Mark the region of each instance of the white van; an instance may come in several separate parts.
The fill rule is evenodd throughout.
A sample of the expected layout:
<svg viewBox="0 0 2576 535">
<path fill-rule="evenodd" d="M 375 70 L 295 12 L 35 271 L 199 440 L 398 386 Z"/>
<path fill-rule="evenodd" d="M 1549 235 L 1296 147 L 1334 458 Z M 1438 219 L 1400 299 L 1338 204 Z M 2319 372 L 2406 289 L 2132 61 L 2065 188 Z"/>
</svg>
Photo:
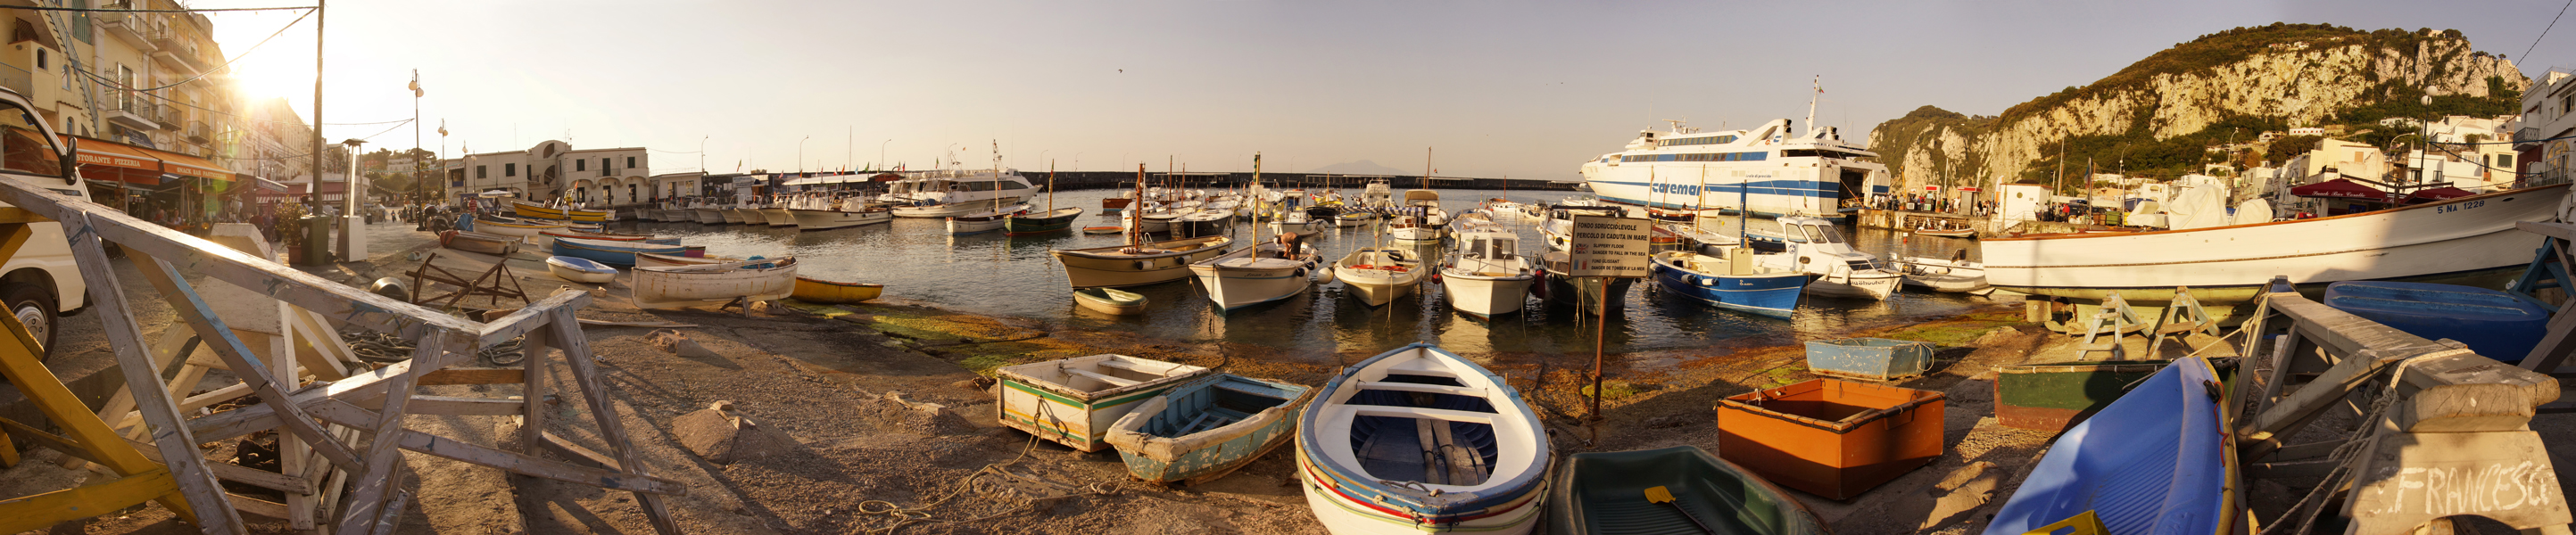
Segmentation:
<svg viewBox="0 0 2576 535">
<path fill-rule="evenodd" d="M 44 344 L 48 357 L 54 345 L 60 317 L 76 314 L 87 306 L 87 288 L 81 277 L 61 225 L 50 221 L 30 224 L 33 235 L 14 255 L 0 262 L 0 302 Z M 89 201 L 88 189 L 77 171 L 77 161 L 72 150 L 35 113 L 22 95 L 0 88 L 0 177 Z"/>
</svg>

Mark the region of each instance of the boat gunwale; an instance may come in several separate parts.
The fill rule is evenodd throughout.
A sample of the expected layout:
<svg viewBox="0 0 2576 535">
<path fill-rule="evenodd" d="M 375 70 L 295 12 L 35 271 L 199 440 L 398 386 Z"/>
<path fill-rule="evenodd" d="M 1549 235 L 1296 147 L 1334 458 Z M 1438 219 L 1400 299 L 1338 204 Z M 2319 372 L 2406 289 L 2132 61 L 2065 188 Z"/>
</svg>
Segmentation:
<svg viewBox="0 0 2576 535">
<path fill-rule="evenodd" d="M 2179 230 L 2131 231 L 2112 231 L 1988 236 L 1979 241 L 1994 242 L 2152 235 L 2259 227 L 2273 225 L 2327 221 L 2365 216 L 2384 215 L 2500 196 L 2534 193 L 2553 188 L 2564 188 L 2571 185 L 2562 183 L 2472 196 L 2364 212 L 2304 219 L 2295 219 Z"/>
<path fill-rule="evenodd" d="M 1315 389 L 1315 398 L 1298 417 L 1300 457 L 1322 456 L 1321 460 L 1308 459 L 1308 463 L 1319 475 L 1336 480 L 1333 487 L 1338 493 L 1342 486 L 1338 481 L 1347 480 L 1374 495 L 1371 500 L 1384 505 L 1396 505 L 1415 511 L 1474 507 L 1451 514 L 1430 514 L 1435 520 L 1441 517 L 1484 517 L 1490 509 L 1527 498 L 1533 493 L 1545 493 L 1548 467 L 1553 460 L 1544 425 L 1518 389 L 1513 387 L 1498 374 L 1438 345 L 1416 342 L 1380 354 L 1345 367 L 1331 379 Z M 1444 358 L 1466 365 L 1500 388 L 1483 397 L 1497 408 L 1492 426 L 1500 427 L 1511 414 L 1501 411 L 1506 404 L 1518 405 L 1516 424 L 1527 428 L 1538 447 L 1531 453 L 1530 466 L 1515 467 L 1521 471 L 1504 481 L 1487 480 L 1483 483 L 1465 487 L 1482 489 L 1445 492 L 1439 496 L 1405 494 L 1402 487 L 1372 482 L 1377 480 L 1354 467 L 1344 467 L 1333 463 L 1320 444 L 1313 444 L 1308 438 L 1322 440 L 1321 432 L 1316 427 L 1333 395 L 1352 380 L 1356 374 L 1386 359 L 1419 350 L 1426 356 Z M 1464 501 L 1450 502 L 1446 497 L 1466 497 Z M 1470 518 L 1455 518 L 1451 522 Z"/>
</svg>

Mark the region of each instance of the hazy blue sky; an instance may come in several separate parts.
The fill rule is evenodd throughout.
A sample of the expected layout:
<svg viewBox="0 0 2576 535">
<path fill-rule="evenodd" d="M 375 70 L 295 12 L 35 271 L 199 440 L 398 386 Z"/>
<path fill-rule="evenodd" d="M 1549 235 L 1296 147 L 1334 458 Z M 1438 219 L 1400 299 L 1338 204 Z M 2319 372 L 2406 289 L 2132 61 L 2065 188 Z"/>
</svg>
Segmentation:
<svg viewBox="0 0 2576 535">
<path fill-rule="evenodd" d="M 884 158 L 922 169 L 953 147 L 968 167 L 988 167 L 994 139 L 1011 167 L 1099 170 L 1163 167 L 1173 155 L 1194 170 L 1249 170 L 1252 152 L 1263 151 L 1268 169 L 1292 171 L 1363 159 L 1411 172 L 1421 169 L 1429 146 L 1441 174 L 1571 179 L 1578 164 L 1671 117 L 1711 129 L 1805 116 L 1812 77 L 1824 76 L 1817 121 L 1859 140 L 1871 126 L 1926 104 L 1964 113 L 1992 114 L 2027 99 L 2100 78 L 2148 54 L 2217 30 L 2279 21 L 2332 23 L 2358 28 L 2460 28 L 2480 50 L 2506 54 L 2535 75 L 2553 64 L 2576 65 L 2576 21 L 2561 21 L 2526 62 L 2522 57 L 2565 0 L 2294 2 L 1378 2 L 668 2 L 343 2 L 330 11 L 326 123 L 408 119 L 413 101 L 402 84 L 417 67 L 429 92 L 421 102 L 428 148 L 441 143 L 432 128 L 446 119 L 448 152 L 516 150 L 567 135 L 576 148 L 641 145 L 656 150 L 654 172 L 695 170 L 702 138 L 711 170 L 797 170 L 800 139 L 806 169 L 833 168 Z M 310 116 L 313 36 L 309 19 L 236 64 L 252 95 L 285 97 Z M 226 53 L 237 55 L 293 18 L 292 13 L 214 15 Z M 292 5 L 293 0 L 203 0 L 200 8 Z M 408 126 L 375 138 L 375 147 L 409 147 L 413 137 Z M 375 134 L 385 126 L 331 126 L 331 140 Z"/>
</svg>

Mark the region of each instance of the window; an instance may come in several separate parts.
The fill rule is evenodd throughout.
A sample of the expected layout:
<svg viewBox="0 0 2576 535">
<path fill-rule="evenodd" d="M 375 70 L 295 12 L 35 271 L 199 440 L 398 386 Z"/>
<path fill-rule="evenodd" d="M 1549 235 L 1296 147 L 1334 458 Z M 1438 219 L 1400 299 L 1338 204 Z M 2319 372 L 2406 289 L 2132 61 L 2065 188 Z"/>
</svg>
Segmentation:
<svg viewBox="0 0 2576 535">
<path fill-rule="evenodd" d="M 2510 154 L 2496 154 L 2493 166 L 2502 169 L 2509 169 L 2513 167 L 2513 161 L 2514 155 Z"/>
<path fill-rule="evenodd" d="M 636 167 L 635 157 L 631 156 L 626 157 L 625 167 L 631 169 Z"/>
<path fill-rule="evenodd" d="M 479 165 L 475 167 L 475 178 L 480 179 L 488 178 L 487 166 Z"/>
<path fill-rule="evenodd" d="M 44 70 L 49 69 L 49 57 L 46 49 L 38 48 L 36 51 L 36 62 L 38 70 Z"/>
<path fill-rule="evenodd" d="M 26 110 L 13 106 L 0 106 L 0 168 L 10 171 L 50 176 L 60 176 L 64 173 L 61 167 L 60 152 L 49 138 L 41 132 L 39 121 Z"/>
<path fill-rule="evenodd" d="M 576 171 L 586 171 L 586 165 L 587 159 L 581 160 L 576 160 Z"/>
<path fill-rule="evenodd" d="M 603 157 L 602 160 L 602 164 L 601 175 L 607 175 L 612 172 L 613 162 L 613 158 Z"/>
<path fill-rule="evenodd" d="M 516 163 L 505 163 L 505 170 L 504 177 L 516 177 Z"/>
</svg>

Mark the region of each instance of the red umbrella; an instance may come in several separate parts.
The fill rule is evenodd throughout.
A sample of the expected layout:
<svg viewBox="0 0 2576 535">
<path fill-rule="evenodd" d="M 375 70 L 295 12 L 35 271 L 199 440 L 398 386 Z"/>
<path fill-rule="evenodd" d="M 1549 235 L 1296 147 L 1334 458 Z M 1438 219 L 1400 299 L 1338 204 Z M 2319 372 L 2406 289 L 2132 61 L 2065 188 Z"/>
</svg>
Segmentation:
<svg viewBox="0 0 2576 535">
<path fill-rule="evenodd" d="M 2290 192 L 2295 196 L 2306 197 L 2347 198 L 2380 201 L 2391 200 L 2388 193 L 2346 179 L 2337 179 L 2318 183 L 2293 187 Z"/>
<path fill-rule="evenodd" d="M 2442 187 L 2416 191 L 2408 195 L 2403 204 L 2416 204 L 2478 195 L 2476 193 L 2454 187 Z"/>
</svg>

